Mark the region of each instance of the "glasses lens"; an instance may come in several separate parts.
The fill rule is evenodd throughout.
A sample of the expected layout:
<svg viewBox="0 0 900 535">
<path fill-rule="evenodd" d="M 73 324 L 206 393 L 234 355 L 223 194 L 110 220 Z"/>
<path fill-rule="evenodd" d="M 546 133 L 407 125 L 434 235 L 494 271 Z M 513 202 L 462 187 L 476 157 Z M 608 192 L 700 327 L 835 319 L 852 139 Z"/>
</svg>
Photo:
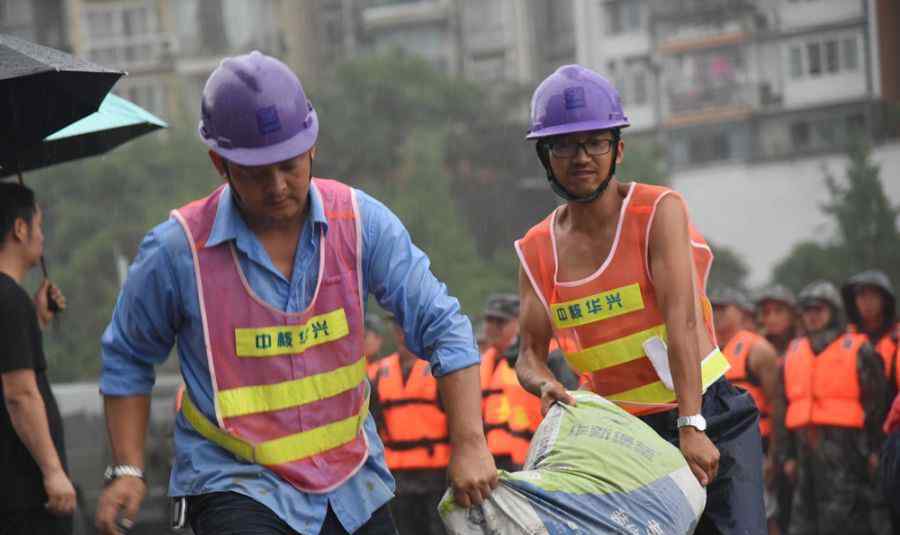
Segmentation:
<svg viewBox="0 0 900 535">
<path fill-rule="evenodd" d="M 585 142 L 585 147 L 588 154 L 596 156 L 599 155 L 603 155 L 609 152 L 611 145 L 611 140 L 596 138 L 595 139 L 591 139 Z"/>
<path fill-rule="evenodd" d="M 550 146 L 550 150 L 554 156 L 561 158 L 569 158 L 575 155 L 578 145 L 569 141 L 562 140 L 554 142 Z"/>
</svg>

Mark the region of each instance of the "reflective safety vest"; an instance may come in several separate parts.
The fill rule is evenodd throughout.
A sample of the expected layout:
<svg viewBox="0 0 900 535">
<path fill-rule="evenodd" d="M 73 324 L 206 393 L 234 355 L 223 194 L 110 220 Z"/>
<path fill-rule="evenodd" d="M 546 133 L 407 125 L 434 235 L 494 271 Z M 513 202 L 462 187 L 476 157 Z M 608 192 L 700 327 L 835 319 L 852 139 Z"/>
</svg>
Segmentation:
<svg viewBox="0 0 900 535">
<path fill-rule="evenodd" d="M 785 389 L 788 403 L 785 424 L 789 430 L 815 425 L 854 428 L 862 428 L 865 421 L 865 413 L 860 401 L 860 391 L 857 362 L 859 349 L 867 341 L 864 335 L 848 333 L 837 338 L 820 355 L 815 355 L 807 337 L 796 339 L 791 343 L 787 352 L 785 366 Z"/>
<path fill-rule="evenodd" d="M 330 229 L 319 237 L 320 265 L 317 290 L 306 311 L 286 314 L 265 302 L 249 287 L 231 241 L 207 246 L 221 196 L 231 194 L 223 185 L 209 196 L 172 212 L 172 216 L 182 225 L 192 252 L 213 396 L 206 405 L 214 407 L 214 413 L 201 412 L 193 400 L 204 392 L 187 391 L 181 412 L 198 433 L 241 459 L 265 466 L 303 492 L 328 493 L 356 473 L 368 457 L 368 443 L 362 427 L 368 413 L 369 396 L 363 345 L 363 298 L 360 287 L 361 271 L 359 216 L 352 188 L 331 180 L 313 179 L 311 186 L 320 194 Z"/>
<path fill-rule="evenodd" d="M 623 203 L 610 255 L 594 274 L 579 281 L 558 281 L 556 277 L 558 261 L 554 228 L 559 208 L 515 243 L 522 266 L 549 316 L 554 333 L 571 367 L 579 373 L 590 372 L 590 384 L 593 391 L 619 404 L 631 414 L 646 414 L 668 410 L 676 406 L 676 395 L 672 387 L 666 347 L 667 331 L 657 300 L 649 266 L 649 232 L 658 202 L 666 195 L 679 195 L 666 188 L 633 183 Z M 711 306 L 704 292 L 713 254 L 701 235 L 690 225 L 690 237 L 705 327 L 710 340 L 715 342 Z M 728 368 L 728 360 L 716 349 L 702 361 L 701 372 L 704 389 L 721 377 Z"/>
<path fill-rule="evenodd" d="M 370 381 L 374 381 L 377 375 L 380 365 L 380 360 L 367 364 L 367 376 Z"/>
<path fill-rule="evenodd" d="M 736 385 L 746 390 L 754 400 L 760 412 L 760 432 L 763 437 L 768 437 L 771 432 L 770 406 L 761 387 L 749 382 L 748 357 L 755 344 L 762 340 L 761 336 L 746 330 L 741 330 L 733 336 L 722 351 L 728 359 L 731 366 L 725 376 Z"/>
<path fill-rule="evenodd" d="M 395 353 L 378 361 L 377 395 L 383 411 L 385 427 L 382 438 L 385 446 L 385 456 L 389 469 L 394 470 L 444 468 L 449 464 L 450 450 L 446 417 L 438 405 L 438 388 L 436 379 L 432 376 L 427 362 L 419 359 L 414 363 L 405 385 L 399 355 Z"/>
</svg>

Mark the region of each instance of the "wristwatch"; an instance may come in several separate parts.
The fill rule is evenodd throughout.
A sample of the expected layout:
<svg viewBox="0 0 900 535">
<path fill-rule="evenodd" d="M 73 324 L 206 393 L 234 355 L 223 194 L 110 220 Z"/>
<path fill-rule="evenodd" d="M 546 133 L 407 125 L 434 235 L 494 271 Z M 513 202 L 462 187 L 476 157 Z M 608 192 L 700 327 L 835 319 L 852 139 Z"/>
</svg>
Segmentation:
<svg viewBox="0 0 900 535">
<path fill-rule="evenodd" d="M 677 418 L 676 423 L 678 429 L 683 427 L 690 426 L 702 432 L 706 430 L 707 425 L 705 418 L 700 413 L 695 415 L 687 416 L 681 416 Z"/>
<path fill-rule="evenodd" d="M 107 466 L 104 473 L 104 483 L 107 485 L 117 478 L 125 476 L 136 477 L 146 482 L 143 470 L 137 466 L 121 464 L 122 465 L 115 465 Z"/>
</svg>

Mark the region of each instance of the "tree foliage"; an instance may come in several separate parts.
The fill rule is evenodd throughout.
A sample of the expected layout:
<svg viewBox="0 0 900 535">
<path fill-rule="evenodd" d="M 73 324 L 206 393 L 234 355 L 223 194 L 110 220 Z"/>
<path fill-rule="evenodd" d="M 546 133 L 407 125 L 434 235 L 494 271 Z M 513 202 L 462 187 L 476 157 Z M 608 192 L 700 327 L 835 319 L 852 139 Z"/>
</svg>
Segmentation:
<svg viewBox="0 0 900 535">
<path fill-rule="evenodd" d="M 708 282 L 708 288 L 716 288 L 729 287 L 741 290 L 746 290 L 746 278 L 749 273 L 749 268 L 743 258 L 733 250 L 724 246 L 720 246 L 710 243 L 710 246 L 714 253 L 714 261 L 711 270 Z"/>
</svg>

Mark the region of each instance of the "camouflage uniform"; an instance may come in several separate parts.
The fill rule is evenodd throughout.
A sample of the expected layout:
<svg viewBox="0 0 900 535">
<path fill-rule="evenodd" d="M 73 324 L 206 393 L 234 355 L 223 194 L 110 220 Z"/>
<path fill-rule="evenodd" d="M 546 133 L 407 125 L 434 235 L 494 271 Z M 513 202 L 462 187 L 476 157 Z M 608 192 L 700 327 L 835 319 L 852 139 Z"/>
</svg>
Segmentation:
<svg viewBox="0 0 900 535">
<path fill-rule="evenodd" d="M 886 274 L 878 270 L 868 270 L 855 275 L 848 280 L 841 289 L 843 301 L 847 314 L 849 322 L 857 327 L 858 331 L 867 335 L 874 345 L 886 335 L 892 337 L 896 345 L 898 334 L 896 315 L 896 295 L 890 280 Z M 876 330 L 871 332 L 864 330 L 862 319 L 855 300 L 857 289 L 862 286 L 868 286 L 876 288 L 881 291 L 884 299 L 883 308 L 883 324 Z M 873 513 L 873 525 L 878 533 L 881 525 L 887 522 L 887 518 L 891 516 L 889 502 L 894 496 L 879 492 L 876 497 L 875 509 Z M 887 405 L 891 404 L 897 394 L 899 384 L 895 382 L 897 359 L 896 354 L 891 356 L 891 363 L 886 371 L 888 379 L 887 398 Z M 893 519 L 894 533 L 900 533 L 900 519 Z M 880 484 L 875 487 L 880 489 L 884 486 Z M 883 474 L 879 470 L 879 480 Z"/>
<path fill-rule="evenodd" d="M 879 452 L 883 436 L 881 428 L 886 409 L 885 399 L 887 384 L 883 369 L 883 360 L 867 342 L 858 352 L 857 363 L 861 402 L 866 416 L 863 429 L 857 429 L 826 426 L 808 427 L 791 432 L 783 428 L 778 429 L 779 458 L 783 462 L 792 458 L 798 462 L 797 476 L 790 518 L 789 535 L 848 535 L 873 533 L 870 517 L 875 499 L 876 483 L 869 470 L 869 455 Z M 840 300 L 822 297 L 813 292 L 814 297 L 808 299 L 826 301 L 832 308 L 832 322 L 827 328 L 808 335 L 813 352 L 817 355 L 822 353 L 831 343 L 845 332 Z M 784 374 L 782 374 L 779 392 L 785 401 Z M 801 306 L 804 300 L 801 292 Z"/>
</svg>

